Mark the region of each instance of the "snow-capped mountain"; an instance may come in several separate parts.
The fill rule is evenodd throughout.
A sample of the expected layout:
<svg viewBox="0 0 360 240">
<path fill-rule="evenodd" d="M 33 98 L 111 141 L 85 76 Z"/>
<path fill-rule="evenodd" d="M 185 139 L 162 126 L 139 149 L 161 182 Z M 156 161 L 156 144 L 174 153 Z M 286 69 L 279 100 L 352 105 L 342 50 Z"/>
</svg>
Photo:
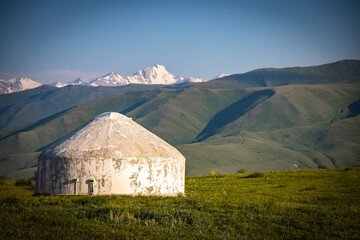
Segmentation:
<svg viewBox="0 0 360 240">
<path fill-rule="evenodd" d="M 81 77 L 77 79 L 72 82 L 68 83 L 60 82 L 58 82 L 51 83 L 48 85 L 57 87 L 59 88 L 64 87 L 68 85 L 88 85 L 88 84 L 92 79 L 85 77 Z"/>
<path fill-rule="evenodd" d="M 68 85 L 69 85 L 69 83 L 59 82 L 53 82 L 55 83 L 50 83 L 47 85 L 58 87 L 59 88 L 64 87 Z"/>
<path fill-rule="evenodd" d="M 91 81 L 92 79 L 85 77 L 81 77 L 72 82 L 74 84 L 81 85 L 85 85 Z"/>
<path fill-rule="evenodd" d="M 23 77 L 19 77 L 15 79 L 6 80 L 0 79 L 0 94 L 4 94 L 21 91 L 38 87 L 42 85 L 41 83 L 34 81 L 28 78 Z"/>
<path fill-rule="evenodd" d="M 213 79 L 215 79 L 222 78 L 228 76 L 232 74 L 222 73 L 218 75 Z"/>
<path fill-rule="evenodd" d="M 137 73 L 130 75 L 124 75 L 115 72 L 111 72 L 101 77 L 96 78 L 92 80 L 85 78 L 80 78 L 74 81 L 68 84 L 77 85 L 102 86 L 121 86 L 131 84 L 164 84 L 168 85 L 189 82 L 200 82 L 204 81 L 200 78 L 192 77 L 174 76 L 171 72 L 167 71 L 165 67 L 157 64 L 156 66 L 146 68 L 137 72 Z"/>
</svg>

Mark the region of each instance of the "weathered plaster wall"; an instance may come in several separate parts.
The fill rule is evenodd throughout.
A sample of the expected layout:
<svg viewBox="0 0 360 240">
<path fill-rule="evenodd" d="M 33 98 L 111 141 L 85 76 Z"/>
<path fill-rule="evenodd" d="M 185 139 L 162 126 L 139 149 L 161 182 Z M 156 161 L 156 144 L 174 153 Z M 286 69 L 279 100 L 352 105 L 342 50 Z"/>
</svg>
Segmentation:
<svg viewBox="0 0 360 240">
<path fill-rule="evenodd" d="M 172 196 L 184 193 L 185 159 L 165 159 L 159 158 L 151 159 L 137 158 L 121 159 L 119 160 L 110 158 L 104 159 L 62 159 L 57 158 L 53 159 L 39 159 L 37 184 L 36 189 L 36 193 L 55 195 L 60 194 L 71 195 L 75 193 L 75 184 L 74 180 L 78 179 L 76 186 L 77 195 L 90 194 L 90 180 L 94 180 L 93 189 L 95 195 L 112 194 L 149 195 L 155 195 Z"/>
</svg>

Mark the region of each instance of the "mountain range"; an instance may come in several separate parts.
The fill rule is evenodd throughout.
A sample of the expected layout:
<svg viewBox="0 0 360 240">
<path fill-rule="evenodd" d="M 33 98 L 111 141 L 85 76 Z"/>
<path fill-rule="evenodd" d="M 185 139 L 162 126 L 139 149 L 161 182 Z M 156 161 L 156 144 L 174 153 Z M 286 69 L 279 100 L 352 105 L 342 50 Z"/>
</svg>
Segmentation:
<svg viewBox="0 0 360 240">
<path fill-rule="evenodd" d="M 232 75 L 206 82 L 175 85 L 144 85 L 140 84 L 117 87 L 94 88 L 87 86 L 68 86 L 61 88 L 46 86 L 22 92 L 0 96 L 0 121 L 2 128 L 0 132 L 0 176 L 13 178 L 32 177 L 37 163 L 37 157 L 43 148 L 84 124 L 95 116 L 103 112 L 112 111 L 123 113 L 176 147 L 187 159 L 186 172 L 187 176 L 209 174 L 212 169 L 218 173 L 233 173 L 240 169 L 248 171 L 263 171 L 289 169 L 306 169 L 310 168 L 360 166 L 360 138 L 357 134 L 360 130 L 360 61 L 348 60 L 318 66 L 255 70 L 247 73 Z M 50 115 L 43 115 L 42 108 L 53 109 Z M 94 98 L 87 98 L 83 95 L 92 95 Z M 19 119 L 30 119 L 25 122 Z"/>
<path fill-rule="evenodd" d="M 148 67 L 134 74 L 130 75 L 125 75 L 115 72 L 111 72 L 103 76 L 92 79 L 84 77 L 81 77 L 71 82 L 67 83 L 57 82 L 49 85 L 57 87 L 63 87 L 69 85 L 80 85 L 96 87 L 101 86 L 122 86 L 132 84 L 138 84 L 153 85 L 151 84 L 168 85 L 179 84 L 191 82 L 203 82 L 203 79 L 194 77 L 175 76 L 171 73 L 162 65 L 157 64 L 152 67 Z M 38 87 L 42 85 L 41 83 L 32 80 L 28 78 L 15 78 L 17 79 L 5 80 L 0 79 L 0 94 L 4 94 L 21 91 Z"/>
<path fill-rule="evenodd" d="M 175 76 L 167 70 L 164 66 L 156 64 L 152 67 L 149 67 L 139 71 L 137 73 L 130 75 L 123 75 L 115 72 L 111 72 L 103 76 L 94 79 L 84 78 L 80 78 L 69 84 L 78 85 L 101 86 L 121 86 L 131 84 L 163 84 L 167 85 L 184 83 L 189 82 L 200 82 L 204 81 L 200 78 L 191 77 Z"/>
</svg>

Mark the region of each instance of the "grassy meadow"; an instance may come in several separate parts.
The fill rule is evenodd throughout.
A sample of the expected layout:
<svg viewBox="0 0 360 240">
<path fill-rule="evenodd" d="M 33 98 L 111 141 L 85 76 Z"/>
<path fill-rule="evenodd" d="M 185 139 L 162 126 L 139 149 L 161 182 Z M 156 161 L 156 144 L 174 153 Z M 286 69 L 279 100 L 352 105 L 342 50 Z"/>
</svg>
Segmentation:
<svg viewBox="0 0 360 240">
<path fill-rule="evenodd" d="M 0 239 L 360 239 L 360 168 L 343 168 L 341 169 L 326 169 L 270 172 L 244 173 L 224 175 L 214 175 L 186 178 L 186 196 L 162 197 L 120 196 L 115 195 L 103 196 L 34 196 L 34 182 L 27 180 L 12 180 L 0 179 Z"/>
</svg>

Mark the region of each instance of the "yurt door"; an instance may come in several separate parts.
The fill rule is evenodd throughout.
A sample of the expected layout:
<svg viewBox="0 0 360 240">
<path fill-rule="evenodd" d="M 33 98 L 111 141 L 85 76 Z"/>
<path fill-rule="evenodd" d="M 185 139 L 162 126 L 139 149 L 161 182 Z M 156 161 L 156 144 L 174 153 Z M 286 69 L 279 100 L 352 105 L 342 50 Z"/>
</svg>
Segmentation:
<svg viewBox="0 0 360 240">
<path fill-rule="evenodd" d="M 90 180 L 89 181 L 89 195 L 93 195 L 94 193 L 94 180 L 92 179 Z"/>
</svg>

